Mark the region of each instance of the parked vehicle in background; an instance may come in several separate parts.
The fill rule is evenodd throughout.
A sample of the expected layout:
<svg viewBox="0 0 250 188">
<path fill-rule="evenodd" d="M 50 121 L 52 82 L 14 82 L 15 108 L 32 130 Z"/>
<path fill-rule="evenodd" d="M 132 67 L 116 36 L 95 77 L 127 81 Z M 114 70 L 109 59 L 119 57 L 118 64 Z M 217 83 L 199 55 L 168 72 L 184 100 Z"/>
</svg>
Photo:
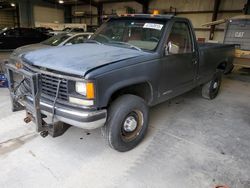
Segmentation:
<svg viewBox="0 0 250 188">
<path fill-rule="evenodd" d="M 8 86 L 8 82 L 7 78 L 5 74 L 0 72 L 0 88 L 7 88 Z"/>
<path fill-rule="evenodd" d="M 84 32 L 84 29 L 82 28 L 70 28 L 68 27 L 62 30 L 64 32 Z"/>
<path fill-rule="evenodd" d="M 46 40 L 49 36 L 34 29 L 30 28 L 11 28 L 13 29 L 8 29 L 0 33 L 0 50 L 12 50 L 25 45 L 36 43 Z"/>
<path fill-rule="evenodd" d="M 63 33 L 82 33 L 86 31 L 82 28 L 71 28 L 67 27 L 65 28 L 61 31 L 53 31 L 49 33 L 52 35 L 57 35 Z"/>
<path fill-rule="evenodd" d="M 100 27 L 96 25 L 88 25 L 87 28 L 87 32 L 94 32 L 92 33 L 96 32 L 96 30 Z"/>
<path fill-rule="evenodd" d="M 10 62 L 14 57 L 14 59 L 22 54 L 32 51 L 40 49 L 53 47 L 58 46 L 71 45 L 76 44 L 83 43 L 88 39 L 90 38 L 93 33 L 62 33 L 57 35 L 56 35 L 46 40 L 39 43 L 28 45 L 20 47 L 13 51 L 13 52 L 10 56 Z"/>
<path fill-rule="evenodd" d="M 6 66 L 10 82 L 10 89 L 13 111 L 25 109 L 27 113 L 26 122 L 34 121 L 37 127 L 37 131 L 44 137 L 49 134 L 54 137 L 62 135 L 70 125 L 85 129 L 95 129 L 101 127 L 107 143 L 116 150 L 124 152 L 132 149 L 140 143 L 146 135 L 149 119 L 149 107 L 160 103 L 182 94 L 196 87 L 201 87 L 201 95 L 207 99 L 213 99 L 218 95 L 221 83 L 222 72 L 232 64 L 234 52 L 234 45 L 216 44 L 204 44 L 200 47 L 196 42 L 196 37 L 192 25 L 188 19 L 167 15 L 122 15 L 110 19 L 102 25 L 94 35 L 89 40 L 82 44 L 39 50 L 25 54 L 14 62 Z M 21 75 L 23 79 L 18 84 L 13 76 L 17 74 Z"/>
<path fill-rule="evenodd" d="M 35 29 L 40 32 L 46 34 L 50 36 L 54 36 L 53 35 L 49 33 L 55 31 L 51 28 L 41 27 L 36 27 L 33 29 Z"/>
</svg>

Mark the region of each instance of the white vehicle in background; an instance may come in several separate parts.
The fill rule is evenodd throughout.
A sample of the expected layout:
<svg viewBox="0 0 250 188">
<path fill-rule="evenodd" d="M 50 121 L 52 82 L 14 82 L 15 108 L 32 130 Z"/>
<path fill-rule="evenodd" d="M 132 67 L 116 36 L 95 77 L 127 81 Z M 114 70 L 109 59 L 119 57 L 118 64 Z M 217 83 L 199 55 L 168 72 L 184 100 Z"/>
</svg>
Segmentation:
<svg viewBox="0 0 250 188">
<path fill-rule="evenodd" d="M 73 28 L 67 27 L 65 28 L 61 31 L 52 31 L 48 33 L 53 36 L 54 35 L 56 35 L 64 33 L 81 33 L 85 32 L 83 28 Z"/>
<path fill-rule="evenodd" d="M 85 32 L 86 33 L 61 33 L 50 38 L 46 40 L 39 43 L 28 45 L 20 47 L 13 51 L 13 52 L 10 56 L 10 60 L 15 58 L 27 52 L 28 52 L 40 49 L 53 47 L 60 46 L 71 45 L 76 44 L 83 43 L 88 39 L 90 38 L 93 33 L 89 33 Z"/>
</svg>

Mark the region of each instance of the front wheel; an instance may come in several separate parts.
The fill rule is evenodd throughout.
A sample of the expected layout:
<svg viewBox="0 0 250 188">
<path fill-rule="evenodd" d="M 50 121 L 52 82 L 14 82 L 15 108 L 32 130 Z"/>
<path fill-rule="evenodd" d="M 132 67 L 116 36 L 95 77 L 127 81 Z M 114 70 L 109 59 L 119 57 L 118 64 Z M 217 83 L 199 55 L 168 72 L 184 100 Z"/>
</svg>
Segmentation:
<svg viewBox="0 0 250 188">
<path fill-rule="evenodd" d="M 129 151 L 138 145 L 143 139 L 146 133 L 148 125 L 148 107 L 143 99 L 139 97 L 132 95 L 124 95 L 115 100 L 111 105 L 108 111 L 108 118 L 106 124 L 102 129 L 102 131 L 109 144 L 112 148 L 121 152 Z"/>
<path fill-rule="evenodd" d="M 202 96 L 207 99 L 211 99 L 210 100 L 215 98 L 218 94 L 220 89 L 222 77 L 222 72 L 218 70 L 214 75 L 212 79 L 207 83 L 202 86 Z"/>
</svg>

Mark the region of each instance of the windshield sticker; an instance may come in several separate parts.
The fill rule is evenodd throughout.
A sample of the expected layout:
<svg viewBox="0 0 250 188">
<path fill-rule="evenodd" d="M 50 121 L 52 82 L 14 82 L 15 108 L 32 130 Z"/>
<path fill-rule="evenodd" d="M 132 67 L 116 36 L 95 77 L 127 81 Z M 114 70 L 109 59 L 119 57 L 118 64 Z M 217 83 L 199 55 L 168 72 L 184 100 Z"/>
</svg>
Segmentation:
<svg viewBox="0 0 250 188">
<path fill-rule="evenodd" d="M 144 28 L 152 29 L 161 30 L 163 26 L 163 24 L 149 23 L 145 23 L 143 27 Z"/>
</svg>

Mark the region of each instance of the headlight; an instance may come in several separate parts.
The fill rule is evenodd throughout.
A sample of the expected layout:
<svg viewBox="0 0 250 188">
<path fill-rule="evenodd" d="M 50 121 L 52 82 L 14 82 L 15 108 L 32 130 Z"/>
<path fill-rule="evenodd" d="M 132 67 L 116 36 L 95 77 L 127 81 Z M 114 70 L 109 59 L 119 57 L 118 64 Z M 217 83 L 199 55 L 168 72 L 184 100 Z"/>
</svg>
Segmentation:
<svg viewBox="0 0 250 188">
<path fill-rule="evenodd" d="M 88 99 L 94 99 L 95 95 L 94 90 L 94 84 L 91 82 L 76 82 L 75 84 L 75 88 L 76 92 L 84 96 Z"/>
<path fill-rule="evenodd" d="M 87 92 L 86 83 L 82 82 L 76 82 L 75 85 L 76 92 L 84 96 L 86 96 L 86 90 Z"/>
</svg>

